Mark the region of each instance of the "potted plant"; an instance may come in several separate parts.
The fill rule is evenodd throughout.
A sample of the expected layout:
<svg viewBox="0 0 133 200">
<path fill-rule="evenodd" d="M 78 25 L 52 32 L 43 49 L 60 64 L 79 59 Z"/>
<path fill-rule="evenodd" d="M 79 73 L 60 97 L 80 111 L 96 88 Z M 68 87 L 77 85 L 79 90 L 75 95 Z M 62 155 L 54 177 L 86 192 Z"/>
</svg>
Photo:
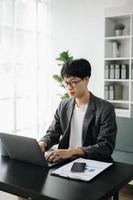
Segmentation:
<svg viewBox="0 0 133 200">
<path fill-rule="evenodd" d="M 58 61 L 59 61 L 58 66 L 62 67 L 63 65 L 69 61 L 73 60 L 73 56 L 70 55 L 69 51 L 64 51 L 60 53 L 58 58 L 55 59 Z M 64 86 L 62 84 L 63 80 L 61 76 L 57 74 L 54 74 L 53 77 L 59 84 L 60 86 L 64 88 Z M 69 97 L 68 93 L 65 92 L 64 94 L 57 94 L 62 98 L 60 99 L 65 99 Z"/>
<path fill-rule="evenodd" d="M 123 31 L 125 27 L 125 25 L 121 23 L 117 23 L 117 25 L 116 23 L 114 27 L 115 33 L 116 36 L 120 36 L 123 35 Z"/>
</svg>

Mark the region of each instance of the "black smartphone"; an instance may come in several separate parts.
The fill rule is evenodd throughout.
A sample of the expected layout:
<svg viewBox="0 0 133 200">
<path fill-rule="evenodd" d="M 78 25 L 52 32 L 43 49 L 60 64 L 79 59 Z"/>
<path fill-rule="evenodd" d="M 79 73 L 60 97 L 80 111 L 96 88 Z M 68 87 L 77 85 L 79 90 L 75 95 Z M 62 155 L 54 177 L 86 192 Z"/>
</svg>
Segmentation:
<svg viewBox="0 0 133 200">
<path fill-rule="evenodd" d="M 84 162 L 74 162 L 71 168 L 71 171 L 74 172 L 84 172 L 86 165 L 86 163 Z"/>
</svg>

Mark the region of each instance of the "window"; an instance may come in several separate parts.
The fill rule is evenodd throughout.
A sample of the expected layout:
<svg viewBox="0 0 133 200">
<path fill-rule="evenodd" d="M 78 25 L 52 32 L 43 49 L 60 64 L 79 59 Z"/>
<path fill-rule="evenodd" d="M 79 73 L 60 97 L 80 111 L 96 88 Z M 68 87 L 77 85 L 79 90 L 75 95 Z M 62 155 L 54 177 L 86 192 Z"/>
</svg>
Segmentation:
<svg viewBox="0 0 133 200">
<path fill-rule="evenodd" d="M 46 52 L 46 42 L 47 20 L 47 2 L 44 0 L 0 0 L 0 132 L 5 132 L 23 135 L 26 136 L 37 137 L 40 132 L 40 124 L 43 117 L 44 108 L 42 103 L 44 96 L 42 91 L 43 87 L 41 84 L 45 87 L 46 83 L 42 81 L 41 74 L 44 73 L 44 67 L 46 64 L 46 59 L 42 56 L 42 52 Z M 44 78 L 46 76 L 46 72 L 44 75 Z"/>
</svg>

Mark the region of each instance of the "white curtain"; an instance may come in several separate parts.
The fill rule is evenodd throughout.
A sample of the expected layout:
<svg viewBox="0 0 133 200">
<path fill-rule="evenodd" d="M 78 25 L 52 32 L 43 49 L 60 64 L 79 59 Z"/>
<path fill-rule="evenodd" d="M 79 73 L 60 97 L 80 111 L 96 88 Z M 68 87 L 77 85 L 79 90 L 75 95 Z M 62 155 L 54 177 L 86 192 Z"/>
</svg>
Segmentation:
<svg viewBox="0 0 133 200">
<path fill-rule="evenodd" d="M 42 135 L 50 120 L 51 116 L 50 108 L 52 109 L 51 85 L 52 83 L 51 76 L 52 78 L 51 55 L 50 13 L 48 11 L 48 2 L 45 0 L 0 0 L 0 132 L 5 132 L 38 138 Z"/>
</svg>

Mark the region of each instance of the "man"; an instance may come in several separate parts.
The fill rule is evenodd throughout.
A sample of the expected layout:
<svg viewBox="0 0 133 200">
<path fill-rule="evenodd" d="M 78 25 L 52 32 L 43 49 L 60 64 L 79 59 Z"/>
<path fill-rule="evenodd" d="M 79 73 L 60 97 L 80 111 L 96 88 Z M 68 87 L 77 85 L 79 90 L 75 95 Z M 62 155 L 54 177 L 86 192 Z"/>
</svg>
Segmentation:
<svg viewBox="0 0 133 200">
<path fill-rule="evenodd" d="M 41 138 L 39 144 L 42 150 L 42 151 L 46 151 L 52 147 L 53 145 L 58 144 L 58 149 L 50 152 L 46 155 L 46 159 L 53 161 L 70 158 L 73 156 L 82 157 L 90 159 L 100 160 L 105 161 L 112 161 L 111 155 L 115 146 L 116 132 L 117 132 L 115 114 L 114 108 L 112 104 L 104 100 L 93 95 L 88 89 L 88 85 L 90 80 L 91 72 L 91 68 L 90 64 L 87 60 L 83 59 L 77 59 L 64 64 L 61 70 L 61 75 L 64 81 L 63 83 L 70 97 L 70 98 L 63 100 L 56 111 L 53 122 L 47 131 L 45 136 Z"/>
</svg>

